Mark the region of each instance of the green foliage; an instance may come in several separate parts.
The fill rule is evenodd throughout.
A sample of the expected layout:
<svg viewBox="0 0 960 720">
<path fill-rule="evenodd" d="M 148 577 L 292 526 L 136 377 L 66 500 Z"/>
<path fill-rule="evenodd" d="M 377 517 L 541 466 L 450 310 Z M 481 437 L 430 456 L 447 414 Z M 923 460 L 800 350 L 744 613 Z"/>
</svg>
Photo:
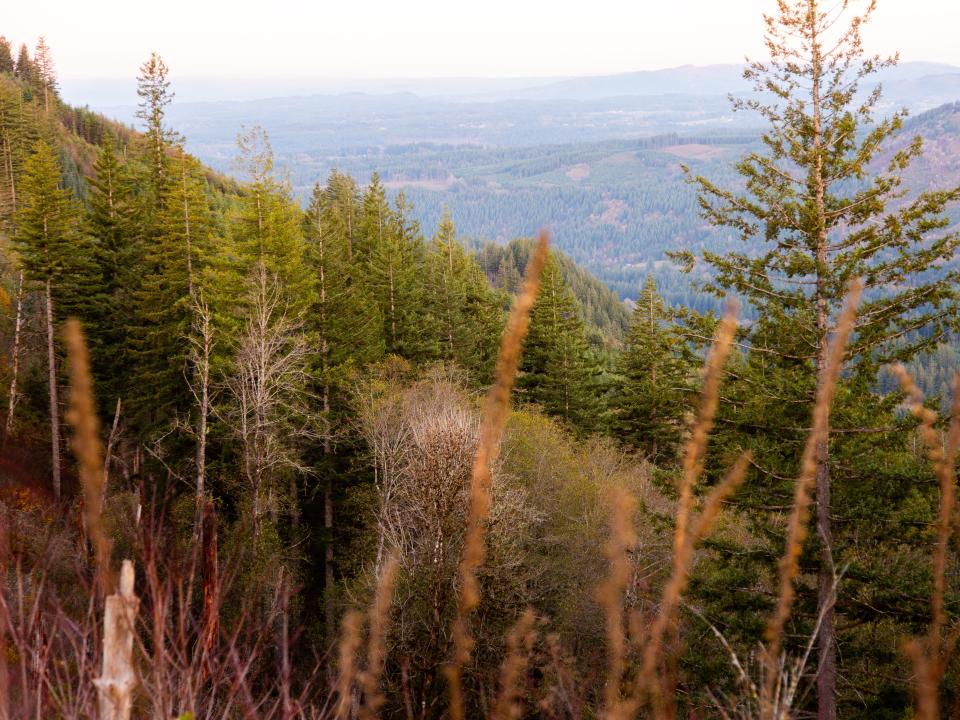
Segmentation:
<svg viewBox="0 0 960 720">
<path fill-rule="evenodd" d="M 94 340 L 98 350 L 94 363 L 97 372 L 99 401 L 108 410 L 126 391 L 130 363 L 128 333 L 135 324 L 135 292 L 139 285 L 143 251 L 133 179 L 128 167 L 120 162 L 111 139 L 106 137 L 94 169 L 95 176 L 89 179 L 87 230 L 96 243 L 96 261 L 101 281 L 101 291 L 105 297 L 104 312 L 90 327 L 88 334 Z"/>
<path fill-rule="evenodd" d="M 146 234 L 154 239 L 143 250 L 142 263 L 135 265 L 141 274 L 140 279 L 132 281 L 134 322 L 128 329 L 135 374 L 133 406 L 139 421 L 145 428 L 156 429 L 188 409 L 191 399 L 185 376 L 189 347 L 186 340 L 190 331 L 193 313 L 192 303 L 200 287 L 200 263 L 208 251 L 213 220 L 206 190 L 206 179 L 194 160 L 182 152 L 167 165 L 166 183 L 161 194 L 159 210 L 149 218 L 153 225 Z"/>
<path fill-rule="evenodd" d="M 103 300 L 94 262 L 94 249 L 82 227 L 82 209 L 68 190 L 62 188 L 60 166 L 52 148 L 42 139 L 34 145 L 32 156 L 27 159 L 20 188 L 20 199 L 15 219 L 14 243 L 27 279 L 50 286 L 57 318 L 75 316 L 85 319 L 97 316 L 96 306 Z"/>
<path fill-rule="evenodd" d="M 498 348 L 498 342 L 505 320 L 501 308 L 502 302 L 491 289 L 487 279 L 477 263 L 456 239 L 456 230 L 452 220 L 447 212 L 429 247 L 426 262 L 425 307 L 434 320 L 432 329 L 439 357 L 465 368 L 473 378 L 482 383 L 490 382 Z"/>
<path fill-rule="evenodd" d="M 904 693 L 906 679 L 891 666 L 890 647 L 870 642 L 880 628 L 899 627 L 895 634 L 913 634 L 920 609 L 911 599 L 926 594 L 926 574 L 892 559 L 923 555 L 915 525 L 934 519 L 927 471 L 909 454 L 909 424 L 899 419 L 895 396 L 877 396 L 878 370 L 885 363 L 908 360 L 939 341 L 957 322 L 959 275 L 950 265 L 960 241 L 945 212 L 960 195 L 958 187 L 909 196 L 902 183 L 905 171 L 921 151 L 920 139 L 887 150 L 888 141 L 902 127 L 903 113 L 878 121 L 872 113 L 881 95 L 878 87 L 861 102 L 857 87 L 888 62 L 863 57 L 859 29 L 870 13 L 841 22 L 805 2 L 786 2 L 768 28 L 772 61 L 752 64 L 746 74 L 766 96 L 734 102 L 737 109 L 757 112 L 767 123 L 762 149 L 748 154 L 737 164 L 743 190 L 726 189 L 703 177 L 694 178 L 705 219 L 742 240 L 743 251 L 702 255 L 710 274 L 700 288 L 720 298 L 733 294 L 745 300 L 757 319 L 740 332 L 746 354 L 724 391 L 717 436 L 716 475 L 740 450 L 753 450 L 755 471 L 735 500 L 755 548 L 745 557 L 737 547 L 718 548 L 730 581 L 698 585 L 711 603 L 712 618 L 745 645 L 754 641 L 758 598 L 740 602 L 765 585 L 781 552 L 783 510 L 799 467 L 819 374 L 824 368 L 828 343 L 852 278 L 862 278 L 866 287 L 833 414 L 830 443 L 817 451 L 816 499 L 829 510 L 816 514 L 816 532 L 805 545 L 798 604 L 789 638 L 807 638 L 822 612 L 818 641 L 828 657 L 834 644 L 859 650 L 839 654 L 839 676 L 866 678 L 857 688 L 839 687 L 844 717 L 875 717 L 872 704 L 890 693 Z M 688 314 L 688 338 L 707 340 L 711 319 Z M 834 610 L 826 604 L 833 573 L 846 568 Z M 832 690 L 817 699 L 829 703 Z"/>
<path fill-rule="evenodd" d="M 690 383 L 689 359 L 682 356 L 685 346 L 675 328 L 669 325 L 672 315 L 657 292 L 656 282 L 651 274 L 647 279 L 638 298 L 624 350 L 619 359 L 620 382 L 614 402 L 616 409 L 614 428 L 619 439 L 653 458 L 668 461 L 674 457 L 681 438 L 682 423 L 687 405 L 687 388 Z"/>
<path fill-rule="evenodd" d="M 15 67 L 12 51 L 10 43 L 5 36 L 0 35 L 0 73 L 11 75 L 14 73 Z"/>
<path fill-rule="evenodd" d="M 586 331 L 576 299 L 570 289 L 565 285 L 557 262 L 551 254 L 543 270 L 539 296 L 531 312 L 530 328 L 525 344 L 517 384 L 522 397 L 527 401 L 542 406 L 548 414 L 554 415 L 582 431 L 587 432 L 593 429 L 598 421 L 600 412 L 598 380 L 599 368 L 587 342 Z"/>
</svg>

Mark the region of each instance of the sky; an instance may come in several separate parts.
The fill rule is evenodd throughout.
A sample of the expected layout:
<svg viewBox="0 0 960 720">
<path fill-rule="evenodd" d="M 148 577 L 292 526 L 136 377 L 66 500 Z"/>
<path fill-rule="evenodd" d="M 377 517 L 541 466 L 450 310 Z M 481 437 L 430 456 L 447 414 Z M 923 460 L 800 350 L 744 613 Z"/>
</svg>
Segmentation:
<svg viewBox="0 0 960 720">
<path fill-rule="evenodd" d="M 160 3 L 131 0 L 35 0 L 21 3 L 3 0 L 0 29 L 12 42 L 33 46 L 39 34 L 45 35 L 63 79 L 134 78 L 139 64 L 154 50 L 161 54 L 175 78 L 342 78 L 515 77 L 593 75 L 694 64 L 733 62 L 762 55 L 762 13 L 774 10 L 774 0 L 381 0 L 164 0 Z M 960 63 L 960 44 L 955 41 L 960 22 L 959 0 L 880 0 L 875 19 L 866 35 L 868 50 L 885 53 L 900 49 L 903 59 Z"/>
</svg>

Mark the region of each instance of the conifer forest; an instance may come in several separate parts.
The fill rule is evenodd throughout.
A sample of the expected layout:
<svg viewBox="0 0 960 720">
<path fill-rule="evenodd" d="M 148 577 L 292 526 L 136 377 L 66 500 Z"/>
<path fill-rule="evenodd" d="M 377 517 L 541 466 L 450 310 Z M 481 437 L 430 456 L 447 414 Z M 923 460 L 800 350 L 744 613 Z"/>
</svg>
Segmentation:
<svg viewBox="0 0 960 720">
<path fill-rule="evenodd" d="M 585 183 L 601 143 L 621 173 L 661 172 L 671 147 L 671 184 L 636 185 L 629 196 L 549 229 L 565 185 L 496 186 L 503 215 L 481 216 L 467 179 L 442 200 L 422 177 L 409 193 L 394 181 L 402 153 L 309 175 L 261 125 L 237 126 L 228 164 L 206 163 L 175 125 L 177 70 L 147 48 L 135 82 L 139 104 L 131 124 L 64 100 L 54 46 L 0 45 L 0 720 L 318 720 L 548 719 L 930 720 L 960 716 L 960 522 L 956 480 L 960 426 L 960 183 L 948 152 L 927 153 L 928 139 L 960 138 L 959 104 L 912 116 L 889 103 L 876 76 L 894 72 L 898 59 L 870 54 L 862 35 L 893 0 L 777 0 L 769 4 L 763 55 L 749 60 L 730 110 L 752 119 L 741 135 L 653 139 L 627 153 L 618 139 L 549 148 L 554 160 L 477 147 L 456 150 L 486 166 Z M 544 223 L 533 237 L 483 237 L 478 229 L 518 214 Z M 596 240 L 603 224 L 645 238 L 645 265 L 626 263 L 642 251 Z"/>
</svg>

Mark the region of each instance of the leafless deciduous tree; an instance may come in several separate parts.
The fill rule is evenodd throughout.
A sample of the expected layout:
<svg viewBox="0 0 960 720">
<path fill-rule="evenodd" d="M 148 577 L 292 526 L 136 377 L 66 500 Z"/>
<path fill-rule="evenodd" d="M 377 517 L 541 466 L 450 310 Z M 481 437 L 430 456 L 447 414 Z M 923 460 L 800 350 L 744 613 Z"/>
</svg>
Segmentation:
<svg viewBox="0 0 960 720">
<path fill-rule="evenodd" d="M 316 435 L 314 418 L 309 407 L 309 347 L 301 331 L 301 318 L 289 317 L 278 280 L 260 263 L 251 278 L 248 298 L 249 316 L 235 347 L 232 370 L 223 382 L 230 400 L 223 416 L 241 446 L 243 473 L 250 492 L 251 516 L 255 545 L 259 538 L 262 517 L 268 510 L 275 511 L 278 500 L 278 482 L 284 472 L 300 473 L 308 470 L 299 459 L 301 442 Z"/>
</svg>

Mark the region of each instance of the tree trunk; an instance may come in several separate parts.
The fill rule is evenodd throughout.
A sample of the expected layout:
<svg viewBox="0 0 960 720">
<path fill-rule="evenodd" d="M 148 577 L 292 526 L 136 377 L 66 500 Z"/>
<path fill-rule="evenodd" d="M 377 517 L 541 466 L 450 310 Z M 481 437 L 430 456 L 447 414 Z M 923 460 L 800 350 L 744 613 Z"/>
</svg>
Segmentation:
<svg viewBox="0 0 960 720">
<path fill-rule="evenodd" d="M 199 371 L 200 375 L 199 422 L 196 453 L 197 481 L 196 497 L 198 513 L 202 507 L 205 495 L 205 466 L 207 429 L 209 410 L 209 376 L 212 335 L 210 325 L 210 312 L 205 302 L 199 307 L 201 328 L 201 350 Z"/>
<path fill-rule="evenodd" d="M 61 496 L 61 475 L 59 421 L 59 409 L 54 338 L 53 305 L 51 283 L 48 278 L 45 285 L 47 343 L 51 436 L 52 472 L 53 487 L 55 498 L 59 500 Z"/>
<path fill-rule="evenodd" d="M 12 430 L 18 393 L 18 380 L 23 310 L 23 289 L 24 281 L 23 270 L 19 271 L 16 304 L 14 342 L 12 356 L 11 381 L 10 385 L 7 416 L 4 429 L 3 442 L 4 449 Z"/>
<path fill-rule="evenodd" d="M 834 587 L 833 540 L 831 522 L 831 482 L 829 468 L 829 441 L 830 427 L 828 418 L 825 437 L 816 447 L 816 528 L 821 547 L 817 608 L 820 625 L 817 641 L 818 659 L 817 678 L 818 720 L 836 720 L 836 648 L 833 603 Z M 829 272 L 827 250 L 828 242 L 825 205 L 826 185 L 823 166 L 822 113 L 820 81 L 823 70 L 822 50 L 816 24 L 817 0 L 808 0 L 812 23 L 810 49 L 812 56 L 812 85 L 811 89 L 814 163 L 811 176 L 816 212 L 816 276 L 816 323 L 818 348 L 817 383 L 823 382 L 828 359 L 829 313 L 826 282 Z"/>
<path fill-rule="evenodd" d="M 136 673 L 133 663 L 133 650 L 136 620 L 139 601 L 134 594 L 134 571 L 131 561 L 125 560 L 122 567 L 119 592 L 107 597 L 105 601 L 102 670 L 100 678 L 94 681 L 97 688 L 100 720 L 130 720 L 133 702 L 133 691 L 137 684 Z"/>
<path fill-rule="evenodd" d="M 195 290 L 193 270 L 191 228 L 188 196 L 187 187 L 187 177 L 185 153 L 184 149 L 180 147 L 181 171 L 181 188 L 183 204 L 183 212 L 184 230 L 186 249 L 186 260 L 188 283 L 188 292 L 192 302 L 195 300 Z"/>
<path fill-rule="evenodd" d="M 323 376 L 322 397 L 322 410 L 324 422 L 323 454 L 325 458 L 331 454 L 330 429 L 330 383 L 329 378 L 330 356 L 329 329 L 327 325 L 325 248 L 321 216 L 319 210 L 317 214 L 320 307 L 319 311 L 322 334 L 320 341 L 320 357 Z M 327 478 L 324 490 L 324 522 L 325 542 L 323 563 L 325 599 L 324 608 L 325 636 L 329 642 L 337 636 L 335 603 L 331 593 L 334 583 L 334 548 L 332 538 L 334 523 L 333 490 L 333 475 L 327 467 Z"/>
</svg>

